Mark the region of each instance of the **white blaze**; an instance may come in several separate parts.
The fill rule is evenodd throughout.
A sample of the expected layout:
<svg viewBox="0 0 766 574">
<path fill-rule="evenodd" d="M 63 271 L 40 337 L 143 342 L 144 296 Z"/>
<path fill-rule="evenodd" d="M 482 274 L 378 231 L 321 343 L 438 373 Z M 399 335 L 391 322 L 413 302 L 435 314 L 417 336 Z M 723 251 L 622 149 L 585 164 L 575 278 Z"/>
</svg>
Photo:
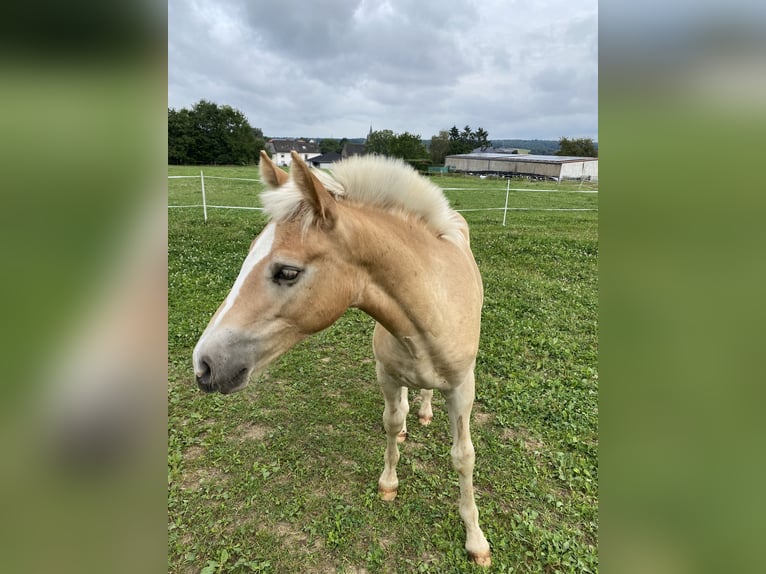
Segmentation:
<svg viewBox="0 0 766 574">
<path fill-rule="evenodd" d="M 265 258 L 271 251 L 275 236 L 275 224 L 271 223 L 261 233 L 252 249 L 249 253 L 244 262 L 237 278 L 226 299 L 223 307 L 213 323 L 209 325 L 201 337 L 194 350 L 194 361 L 195 367 L 198 363 L 198 350 L 202 346 L 203 342 L 209 335 L 221 322 L 233 305 L 239 294 L 239 292 L 250 274 L 257 264 Z"/>
</svg>

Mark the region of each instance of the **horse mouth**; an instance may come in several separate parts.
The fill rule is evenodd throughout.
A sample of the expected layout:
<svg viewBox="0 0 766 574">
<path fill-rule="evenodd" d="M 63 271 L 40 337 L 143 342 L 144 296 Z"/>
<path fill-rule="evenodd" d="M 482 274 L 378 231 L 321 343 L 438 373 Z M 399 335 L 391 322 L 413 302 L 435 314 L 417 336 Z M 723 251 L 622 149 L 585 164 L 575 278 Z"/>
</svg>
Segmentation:
<svg viewBox="0 0 766 574">
<path fill-rule="evenodd" d="M 197 380 L 197 384 L 199 389 L 204 392 L 208 394 L 219 391 L 218 385 L 213 383 L 207 383 Z"/>
<path fill-rule="evenodd" d="M 231 379 L 225 382 L 211 381 L 204 381 L 197 377 L 198 388 L 202 391 L 208 394 L 216 392 L 225 395 L 232 394 L 241 390 L 246 387 L 250 377 L 250 370 L 247 366 L 239 370 Z"/>
</svg>

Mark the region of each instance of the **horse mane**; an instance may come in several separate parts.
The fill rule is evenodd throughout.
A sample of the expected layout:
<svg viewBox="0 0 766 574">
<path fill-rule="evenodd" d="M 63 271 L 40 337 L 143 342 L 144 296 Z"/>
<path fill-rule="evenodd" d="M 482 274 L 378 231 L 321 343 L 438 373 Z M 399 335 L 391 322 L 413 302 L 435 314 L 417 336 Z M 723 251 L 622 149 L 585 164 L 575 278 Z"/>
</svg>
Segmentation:
<svg viewBox="0 0 766 574">
<path fill-rule="evenodd" d="M 335 163 L 329 173 L 316 169 L 311 171 L 327 190 L 339 201 L 347 201 L 374 206 L 404 217 L 414 216 L 420 219 L 438 236 L 453 240 L 466 239 L 467 229 L 463 218 L 450 208 L 449 204 L 441 189 L 401 160 L 378 155 L 351 156 Z M 276 189 L 266 191 L 260 194 L 265 213 L 274 221 L 283 221 L 297 217 L 303 218 L 304 227 L 310 226 L 313 220 L 313 213 L 294 181 L 291 177 L 288 182 Z"/>
</svg>

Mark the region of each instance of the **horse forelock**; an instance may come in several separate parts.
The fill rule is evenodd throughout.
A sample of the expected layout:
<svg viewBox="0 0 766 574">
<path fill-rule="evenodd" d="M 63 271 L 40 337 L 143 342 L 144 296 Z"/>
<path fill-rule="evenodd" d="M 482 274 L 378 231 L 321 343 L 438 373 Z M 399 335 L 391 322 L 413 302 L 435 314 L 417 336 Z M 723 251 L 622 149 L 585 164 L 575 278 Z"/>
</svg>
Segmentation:
<svg viewBox="0 0 766 574">
<path fill-rule="evenodd" d="M 351 157 L 336 163 L 329 173 L 319 170 L 312 171 L 328 191 L 338 200 L 370 205 L 398 214 L 418 217 L 437 235 L 453 240 L 463 240 L 466 236 L 464 220 L 452 210 L 441 189 L 400 160 L 383 156 L 370 155 Z M 298 218 L 302 219 L 305 228 L 312 224 L 313 214 L 302 193 L 292 179 L 288 183 L 276 189 L 262 193 L 261 198 L 265 213 L 276 222 Z"/>
</svg>

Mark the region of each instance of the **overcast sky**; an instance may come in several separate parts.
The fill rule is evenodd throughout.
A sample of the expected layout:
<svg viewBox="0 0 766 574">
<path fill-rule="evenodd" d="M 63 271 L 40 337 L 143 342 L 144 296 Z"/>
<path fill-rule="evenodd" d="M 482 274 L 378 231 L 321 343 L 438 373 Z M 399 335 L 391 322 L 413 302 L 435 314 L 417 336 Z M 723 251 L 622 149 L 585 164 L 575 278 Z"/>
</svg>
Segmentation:
<svg viewBox="0 0 766 574">
<path fill-rule="evenodd" d="M 169 107 L 190 107 L 201 98 L 242 110 L 252 126 L 261 128 L 266 136 L 365 137 L 370 128 L 416 133 L 427 139 L 452 125 L 486 128 L 491 138 L 556 139 L 562 136 L 598 138 L 597 92 L 598 74 L 598 0 L 169 0 Z"/>
</svg>

